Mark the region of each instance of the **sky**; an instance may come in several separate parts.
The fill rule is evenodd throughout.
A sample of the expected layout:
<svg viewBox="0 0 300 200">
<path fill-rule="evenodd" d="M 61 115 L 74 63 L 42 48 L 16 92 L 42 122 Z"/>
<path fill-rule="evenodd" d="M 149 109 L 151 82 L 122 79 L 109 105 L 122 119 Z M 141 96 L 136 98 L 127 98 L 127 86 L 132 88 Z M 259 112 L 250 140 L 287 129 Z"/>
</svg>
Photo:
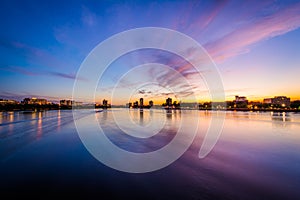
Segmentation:
<svg viewBox="0 0 300 200">
<path fill-rule="evenodd" d="M 26 97 L 35 97 L 46 98 L 51 101 L 72 98 L 73 86 L 79 69 L 83 62 L 94 48 L 102 42 L 114 35 L 132 29 L 146 27 L 159 27 L 178 31 L 192 38 L 202 46 L 218 69 L 223 83 L 226 99 L 232 101 L 235 95 L 245 96 L 250 100 L 259 100 L 270 97 L 284 95 L 290 97 L 294 100 L 300 98 L 300 1 L 220 1 L 116 1 L 72 1 L 68 0 L 56 1 L 11 0 L 0 2 L 0 98 L 21 100 Z M 196 93 L 196 101 L 204 101 L 209 100 L 209 91 L 202 76 L 194 73 L 192 66 L 183 59 L 174 54 L 156 49 L 142 49 L 121 56 L 110 65 L 103 77 L 99 77 L 99 84 L 96 91 L 96 101 L 102 101 L 103 97 L 116 104 L 122 104 L 142 97 L 160 102 L 168 96 L 180 101 L 191 101 L 191 94 Z M 137 66 L 153 62 L 168 66 Z M 78 81 L 89 82 L 89 77 L 77 76 Z M 82 94 L 81 101 L 91 101 Z M 115 49 L 123 47 L 121 42 Z"/>
</svg>

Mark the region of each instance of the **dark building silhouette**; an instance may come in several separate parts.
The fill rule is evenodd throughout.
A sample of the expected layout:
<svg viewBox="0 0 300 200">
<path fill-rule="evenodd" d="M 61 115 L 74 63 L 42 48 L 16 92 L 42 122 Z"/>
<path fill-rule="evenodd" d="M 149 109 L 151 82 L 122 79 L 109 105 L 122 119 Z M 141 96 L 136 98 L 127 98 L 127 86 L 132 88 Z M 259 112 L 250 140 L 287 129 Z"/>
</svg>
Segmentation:
<svg viewBox="0 0 300 200">
<path fill-rule="evenodd" d="M 138 101 L 135 101 L 133 104 L 133 108 L 138 108 Z"/>
<path fill-rule="evenodd" d="M 162 106 L 166 109 L 180 109 L 180 103 L 177 103 L 177 101 L 174 101 L 174 103 L 172 103 L 172 98 L 167 98 L 166 101 Z"/>
<path fill-rule="evenodd" d="M 103 100 L 102 105 L 106 107 L 107 107 L 108 103 L 108 101 L 104 99 Z"/>
<path fill-rule="evenodd" d="M 151 99 L 149 102 L 149 106 L 152 107 L 153 105 L 153 101 Z"/>
<path fill-rule="evenodd" d="M 144 99 L 142 98 L 141 97 L 139 101 L 140 102 L 136 101 L 132 103 L 130 101 L 127 105 L 126 103 L 126 107 L 131 108 L 143 108 L 148 109 L 152 107 L 153 105 L 153 101 L 151 101 L 153 100 L 149 101 L 149 105 L 145 105 L 144 103 Z"/>
<path fill-rule="evenodd" d="M 72 106 L 73 105 L 73 101 L 71 100 L 60 100 L 60 106 Z"/>
<path fill-rule="evenodd" d="M 172 98 L 167 98 L 166 101 L 166 106 L 172 106 Z"/>
<path fill-rule="evenodd" d="M 143 98 L 140 98 L 140 108 L 143 108 L 144 104 L 143 103 Z"/>
</svg>

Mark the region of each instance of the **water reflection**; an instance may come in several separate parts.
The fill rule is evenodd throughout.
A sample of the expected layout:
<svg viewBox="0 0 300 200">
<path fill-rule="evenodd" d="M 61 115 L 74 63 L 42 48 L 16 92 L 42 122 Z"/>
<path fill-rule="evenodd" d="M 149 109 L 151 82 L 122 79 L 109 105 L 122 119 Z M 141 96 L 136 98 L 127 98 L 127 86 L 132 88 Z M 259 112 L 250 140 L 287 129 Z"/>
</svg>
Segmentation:
<svg viewBox="0 0 300 200">
<path fill-rule="evenodd" d="M 163 110 L 119 110 L 115 109 L 97 113 L 104 131 L 113 143 L 126 150 L 139 153 L 144 152 L 150 152 L 162 148 L 171 141 L 182 121 L 186 120 L 186 127 L 191 127 L 190 123 L 200 118 L 200 127 L 198 139 L 182 157 L 168 167 L 160 171 L 139 176 L 117 173 L 113 170 L 101 167 L 86 151 L 77 136 L 75 126 L 64 126 L 73 119 L 72 111 L 49 111 L 26 114 L 21 113 L 2 113 L 0 117 L 1 123 L 1 136 L 6 134 L 11 125 L 13 133 L 6 138 L 1 137 L 0 144 L 0 158 L 3 159 L 17 151 L 23 153 L 10 156 L 12 162 L 8 159 L 6 169 L 1 165 L 1 178 L 3 184 L 14 178 L 9 184 L 24 185 L 24 179 L 28 180 L 36 175 L 37 184 L 40 184 L 41 177 L 46 181 L 66 174 L 74 179 L 64 182 L 66 186 L 74 184 L 73 180 L 78 180 L 78 186 L 83 182 L 90 188 L 92 182 L 102 186 L 121 188 L 125 185 L 132 184 L 127 188 L 141 189 L 145 194 L 149 191 L 161 191 L 161 187 L 169 192 L 175 196 L 180 193 L 182 198 L 187 199 L 197 197 L 202 198 L 201 194 L 211 194 L 210 199 L 214 199 L 213 195 L 219 193 L 225 195 L 225 199 L 247 199 L 271 199 L 278 196 L 284 199 L 290 195 L 299 197 L 299 158 L 299 146 L 300 115 L 292 113 L 250 113 L 226 112 L 227 117 L 222 135 L 213 150 L 205 159 L 199 160 L 198 156 L 199 148 L 205 133 L 203 126 L 209 126 L 209 117 L 219 113 L 207 111 Z M 152 125 L 158 127 L 162 121 L 164 126 L 161 132 L 151 138 L 135 138 L 125 134 L 121 135 L 114 122 L 113 112 L 128 126 L 126 130 L 133 131 L 138 130 L 131 125 L 130 116 L 142 130 L 150 129 Z M 62 132 L 56 141 L 43 136 L 47 134 L 55 134 L 60 127 Z M 285 134 L 278 134 L 272 125 L 277 126 L 288 125 L 280 131 Z M 53 171 L 58 162 L 65 167 L 60 170 Z M 31 141 L 36 140 L 38 134 L 44 143 L 35 142 L 28 145 Z M 91 130 L 89 117 L 86 121 L 86 130 Z M 90 172 L 85 180 L 80 174 L 84 171 Z M 20 168 L 16 163 L 24 164 L 25 159 L 27 167 Z M 88 168 L 84 165 L 78 165 L 77 162 L 89 163 Z M 65 141 L 70 142 L 68 148 L 63 145 Z M 148 127 L 144 127 L 148 120 L 152 120 Z M 37 153 L 37 147 L 41 147 L 41 152 Z M 150 194 L 155 194 L 152 199 L 160 198 L 154 193 Z M 6 172 L 12 167 L 11 173 Z M 28 148 L 21 148 L 26 144 Z M 74 152 L 78 159 L 74 159 Z M 68 170 L 71 165 L 73 170 Z M 202 193 L 202 188 L 207 193 Z M 163 183 L 157 186 L 158 182 Z M 73 147 L 77 151 L 72 151 Z M 38 158 L 39 163 L 35 162 Z"/>
<path fill-rule="evenodd" d="M 166 110 L 166 115 L 167 119 L 172 119 L 172 112 L 174 111 L 170 110 Z"/>
<path fill-rule="evenodd" d="M 38 116 L 37 129 L 37 138 L 40 138 L 42 135 L 43 128 L 42 125 L 42 119 L 43 115 L 42 117 L 42 112 L 38 112 Z"/>
<path fill-rule="evenodd" d="M 3 119 L 2 121 L 3 116 L 3 112 L 0 112 L 0 126 L 2 123 Z M 0 127 L 0 133 L 2 129 L 2 126 L 1 126 Z"/>
<path fill-rule="evenodd" d="M 143 109 L 140 109 L 139 115 L 140 117 L 140 125 L 143 126 L 144 126 L 144 114 Z"/>
<path fill-rule="evenodd" d="M 30 112 L 31 114 L 31 118 L 29 119 L 36 119 L 36 112 Z M 34 127 L 36 123 L 36 120 L 31 120 L 31 123 Z M 26 111 L 25 113 L 27 113 Z M 28 113 L 29 113 L 29 112 L 28 111 Z"/>
<path fill-rule="evenodd" d="M 271 118 L 273 127 L 278 131 L 282 131 L 283 129 L 283 131 L 288 128 L 288 127 L 292 125 L 291 120 L 290 114 L 285 112 L 271 112 Z"/>
<path fill-rule="evenodd" d="M 235 111 L 227 113 L 232 116 L 231 117 L 235 118 L 244 119 L 249 119 L 250 117 L 250 112 L 242 112 L 238 111 Z"/>
<path fill-rule="evenodd" d="M 166 111 L 166 118 L 171 121 L 174 122 L 180 120 L 181 114 L 181 110 L 173 110 L 169 109 L 167 110 Z"/>
<path fill-rule="evenodd" d="M 12 134 L 13 132 L 14 127 L 12 122 L 14 122 L 14 112 L 8 112 L 9 116 L 9 122 L 10 122 L 8 127 L 9 133 L 7 134 Z"/>
<path fill-rule="evenodd" d="M 289 113 L 283 112 L 271 112 L 271 119 L 274 121 L 279 121 L 284 122 L 291 121 Z"/>
<path fill-rule="evenodd" d="M 60 131 L 61 129 L 61 112 L 59 109 L 57 112 L 57 130 Z"/>
</svg>

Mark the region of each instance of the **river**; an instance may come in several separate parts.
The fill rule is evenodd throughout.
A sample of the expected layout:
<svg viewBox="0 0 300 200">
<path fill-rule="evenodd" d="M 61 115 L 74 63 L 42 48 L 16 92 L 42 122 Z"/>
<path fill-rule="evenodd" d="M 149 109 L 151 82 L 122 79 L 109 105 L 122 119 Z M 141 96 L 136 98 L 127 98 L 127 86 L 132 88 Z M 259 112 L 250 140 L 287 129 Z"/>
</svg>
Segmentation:
<svg viewBox="0 0 300 200">
<path fill-rule="evenodd" d="M 43 193 L 43 197 L 69 197 L 73 196 L 85 198 L 92 197 L 98 199 L 106 197 L 121 199 L 214 199 L 218 198 L 227 199 L 300 199 L 300 114 L 294 113 L 258 112 L 226 112 L 187 110 L 179 110 L 169 111 L 156 109 L 148 110 L 109 109 L 96 113 L 92 110 L 84 110 L 75 116 L 83 125 L 80 129 L 87 132 L 96 131 L 100 128 L 95 126 L 95 119 L 107 137 L 113 144 L 124 150 L 140 154 L 156 151 L 168 144 L 174 139 L 181 126 L 188 135 L 190 130 L 196 130 L 196 135 L 191 145 L 180 157 L 169 165 L 161 169 L 146 173 L 128 173 L 116 170 L 97 160 L 86 147 L 78 135 L 71 110 L 46 111 L 42 112 L 0 112 L 0 192 L 11 196 L 18 195 L 27 195 L 40 197 L 39 192 Z M 211 152 L 205 158 L 199 158 L 199 149 L 210 126 L 211 118 L 220 115 L 225 115 L 224 127 L 221 134 Z M 120 158 L 118 161 L 125 166 L 130 166 L 129 160 Z M 153 163 L 145 163 L 146 167 Z M 192 125 L 197 123 L 197 129 Z M 114 154 L 108 156 L 114 159 Z M 145 136 L 150 133 L 154 135 Z"/>
</svg>

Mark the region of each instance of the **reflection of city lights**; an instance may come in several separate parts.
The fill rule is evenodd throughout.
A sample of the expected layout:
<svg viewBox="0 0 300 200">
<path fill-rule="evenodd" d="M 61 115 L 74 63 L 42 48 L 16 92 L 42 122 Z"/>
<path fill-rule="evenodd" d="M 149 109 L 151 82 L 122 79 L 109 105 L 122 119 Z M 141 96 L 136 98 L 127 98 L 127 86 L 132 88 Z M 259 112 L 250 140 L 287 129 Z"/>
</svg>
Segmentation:
<svg viewBox="0 0 300 200">
<path fill-rule="evenodd" d="M 58 118 L 57 125 L 57 129 L 60 130 L 61 122 L 61 112 L 62 111 L 58 110 L 57 115 L 57 120 Z"/>
<path fill-rule="evenodd" d="M 39 138 L 42 134 L 42 112 L 39 112 L 38 116 L 38 120 L 37 133 L 37 138 Z"/>
<path fill-rule="evenodd" d="M 9 122 L 13 122 L 14 120 L 14 115 L 15 114 L 11 113 L 9 115 Z"/>
<path fill-rule="evenodd" d="M 14 120 L 14 113 L 13 112 L 9 112 L 9 122 L 13 122 Z M 13 129 L 14 127 L 13 123 L 10 123 L 9 126 L 9 134 L 13 133 Z"/>
</svg>

